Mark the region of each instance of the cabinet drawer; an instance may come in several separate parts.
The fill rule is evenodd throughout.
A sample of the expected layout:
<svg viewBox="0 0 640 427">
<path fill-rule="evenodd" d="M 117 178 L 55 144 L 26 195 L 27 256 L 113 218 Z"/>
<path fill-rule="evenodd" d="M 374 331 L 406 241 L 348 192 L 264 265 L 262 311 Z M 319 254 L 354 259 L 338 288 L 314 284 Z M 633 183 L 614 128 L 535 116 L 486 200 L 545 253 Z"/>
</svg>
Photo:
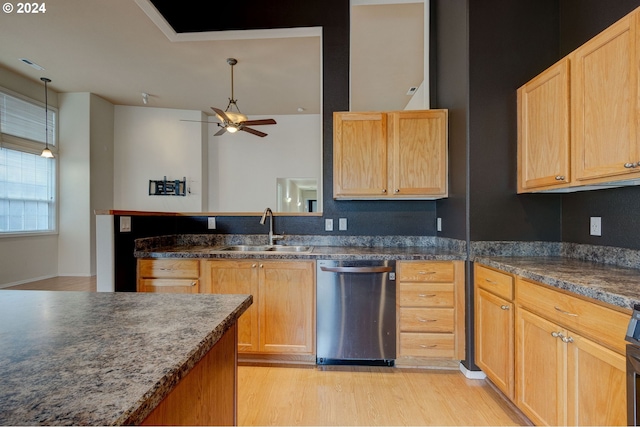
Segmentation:
<svg viewBox="0 0 640 427">
<path fill-rule="evenodd" d="M 404 356 L 441 358 L 454 358 L 455 343 L 454 334 L 444 333 L 426 333 L 404 332 L 400 334 L 399 355 Z"/>
<path fill-rule="evenodd" d="M 443 283 L 425 284 L 427 283 L 400 283 L 398 288 L 399 290 L 399 297 L 398 302 L 400 306 L 429 307 L 454 307 L 454 289 L 453 284 Z"/>
<path fill-rule="evenodd" d="M 510 301 L 512 301 L 514 297 L 514 279 L 512 275 L 485 267 L 475 263 L 475 285 Z"/>
<path fill-rule="evenodd" d="M 584 300 L 549 288 L 524 279 L 518 278 L 516 288 L 518 304 L 572 331 L 588 337 L 601 344 L 607 346 L 624 355 L 626 345 L 624 339 L 630 315 L 602 306 L 597 303 Z"/>
<path fill-rule="evenodd" d="M 440 262 L 441 261 L 425 262 L 405 262 L 399 262 L 399 272 L 397 280 L 401 281 L 424 282 L 453 282 L 454 278 L 454 266 L 452 262 L 448 261 Z"/>
<path fill-rule="evenodd" d="M 199 293 L 199 280 L 195 279 L 139 279 L 139 292 L 170 293 Z"/>
<path fill-rule="evenodd" d="M 139 277 L 144 278 L 198 278 L 200 269 L 199 270 L 200 261 L 195 259 L 142 259 L 138 261 Z"/>
<path fill-rule="evenodd" d="M 410 332 L 454 332 L 454 308 L 400 308 L 400 330 Z"/>
</svg>

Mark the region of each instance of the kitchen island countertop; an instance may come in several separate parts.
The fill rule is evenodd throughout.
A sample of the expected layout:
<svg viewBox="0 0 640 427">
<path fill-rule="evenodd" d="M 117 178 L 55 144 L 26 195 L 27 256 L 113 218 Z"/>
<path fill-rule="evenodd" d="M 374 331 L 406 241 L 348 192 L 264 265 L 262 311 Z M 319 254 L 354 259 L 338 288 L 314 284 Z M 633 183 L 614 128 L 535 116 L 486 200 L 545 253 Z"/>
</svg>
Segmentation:
<svg viewBox="0 0 640 427">
<path fill-rule="evenodd" d="M 252 303 L 251 295 L 197 295 L 31 291 L 0 290 L 0 425 L 115 425 L 140 423 L 214 345 Z"/>
</svg>

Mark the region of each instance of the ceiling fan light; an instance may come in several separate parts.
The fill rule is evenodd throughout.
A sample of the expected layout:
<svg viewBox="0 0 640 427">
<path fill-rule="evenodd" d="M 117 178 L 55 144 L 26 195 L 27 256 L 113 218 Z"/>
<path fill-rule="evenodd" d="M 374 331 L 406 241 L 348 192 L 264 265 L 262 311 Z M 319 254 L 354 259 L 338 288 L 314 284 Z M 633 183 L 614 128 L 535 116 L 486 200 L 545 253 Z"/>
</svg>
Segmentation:
<svg viewBox="0 0 640 427">
<path fill-rule="evenodd" d="M 234 123 L 238 123 L 243 122 L 248 120 L 247 116 L 241 113 L 237 113 L 229 111 L 225 111 L 225 113 L 230 120 Z"/>
<path fill-rule="evenodd" d="M 234 133 L 238 131 L 238 128 L 234 125 L 230 125 L 225 129 L 230 133 Z"/>
</svg>

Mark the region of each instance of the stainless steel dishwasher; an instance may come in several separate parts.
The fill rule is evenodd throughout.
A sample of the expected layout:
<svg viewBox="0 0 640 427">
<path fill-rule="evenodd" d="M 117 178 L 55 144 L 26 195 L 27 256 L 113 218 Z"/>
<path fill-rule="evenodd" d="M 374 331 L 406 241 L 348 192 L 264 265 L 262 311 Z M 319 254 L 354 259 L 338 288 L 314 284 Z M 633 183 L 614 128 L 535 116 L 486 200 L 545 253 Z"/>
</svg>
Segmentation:
<svg viewBox="0 0 640 427">
<path fill-rule="evenodd" d="M 396 355 L 396 307 L 395 260 L 371 261 L 317 260 L 317 364 L 328 365 L 337 364 L 393 366 Z"/>
</svg>

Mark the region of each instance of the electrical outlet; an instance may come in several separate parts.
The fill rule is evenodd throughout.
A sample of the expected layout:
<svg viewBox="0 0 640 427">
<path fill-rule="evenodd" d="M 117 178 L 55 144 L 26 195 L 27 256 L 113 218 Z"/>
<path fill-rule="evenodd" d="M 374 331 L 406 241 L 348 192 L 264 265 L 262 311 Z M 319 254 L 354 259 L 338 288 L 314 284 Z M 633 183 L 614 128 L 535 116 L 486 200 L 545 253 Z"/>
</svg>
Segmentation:
<svg viewBox="0 0 640 427">
<path fill-rule="evenodd" d="M 120 219 L 120 232 L 131 232 L 131 217 L 129 216 L 121 216 Z"/>
<path fill-rule="evenodd" d="M 601 236 L 601 217 L 590 217 L 590 235 L 595 236 Z"/>
<path fill-rule="evenodd" d="M 340 231 L 344 231 L 347 230 L 347 218 L 339 218 L 339 229 Z"/>
<path fill-rule="evenodd" d="M 325 219 L 325 231 L 333 231 L 333 219 Z"/>
<path fill-rule="evenodd" d="M 216 229 L 216 218 L 214 217 L 208 217 L 208 229 Z"/>
<path fill-rule="evenodd" d="M 438 217 L 437 220 L 436 227 L 438 232 L 441 232 L 442 230 L 442 218 Z"/>
</svg>

